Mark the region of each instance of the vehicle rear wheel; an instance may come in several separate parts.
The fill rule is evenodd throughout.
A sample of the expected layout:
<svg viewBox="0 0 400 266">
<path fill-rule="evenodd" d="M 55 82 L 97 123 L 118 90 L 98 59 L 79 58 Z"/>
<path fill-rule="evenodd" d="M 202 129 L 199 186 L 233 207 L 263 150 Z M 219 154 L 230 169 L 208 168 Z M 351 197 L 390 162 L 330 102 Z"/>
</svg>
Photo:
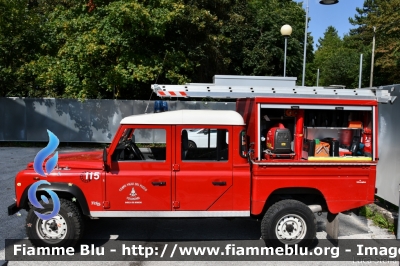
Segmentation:
<svg viewBox="0 0 400 266">
<path fill-rule="evenodd" d="M 82 236 L 84 227 L 84 221 L 81 213 L 78 207 L 71 201 L 64 199 L 60 199 L 60 210 L 58 214 L 49 220 L 43 220 L 37 217 L 34 211 L 44 214 L 48 214 L 52 212 L 53 208 L 53 203 L 50 199 L 48 204 L 44 204 L 43 201 L 39 201 L 44 208 L 40 209 L 33 207 L 29 210 L 26 221 L 26 231 L 29 239 L 34 246 L 51 247 L 55 246 L 60 247 L 71 247 L 75 246 Z"/>
<path fill-rule="evenodd" d="M 196 143 L 190 140 L 188 142 L 188 148 L 197 148 L 197 147 Z"/>
<path fill-rule="evenodd" d="M 276 203 L 270 207 L 264 216 L 261 225 L 261 230 L 262 236 L 267 246 L 280 246 L 289 245 L 308 246 L 312 244 L 316 236 L 316 221 L 315 216 L 308 206 L 301 202 L 294 200 L 283 200 Z"/>
</svg>

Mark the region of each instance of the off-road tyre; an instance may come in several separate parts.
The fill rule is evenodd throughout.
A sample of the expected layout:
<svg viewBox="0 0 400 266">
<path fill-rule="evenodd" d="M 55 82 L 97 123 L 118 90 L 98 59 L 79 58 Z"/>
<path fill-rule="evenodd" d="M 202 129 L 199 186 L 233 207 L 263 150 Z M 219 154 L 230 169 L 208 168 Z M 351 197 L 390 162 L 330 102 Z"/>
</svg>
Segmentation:
<svg viewBox="0 0 400 266">
<path fill-rule="evenodd" d="M 190 140 L 188 140 L 188 147 L 189 149 L 193 149 L 197 148 L 197 146 L 195 142 Z"/>
<path fill-rule="evenodd" d="M 49 220 L 45 221 L 37 217 L 34 211 L 41 213 L 51 213 L 53 209 L 53 203 L 51 199 L 47 205 L 42 201 L 39 203 L 45 208 L 41 209 L 38 209 L 32 206 L 29 211 L 26 220 L 26 232 L 29 239 L 34 246 L 41 247 L 73 247 L 76 245 L 83 235 L 84 229 L 84 220 L 80 211 L 80 210 L 76 204 L 70 200 L 64 199 L 60 199 L 60 211 L 55 217 Z"/>
<path fill-rule="evenodd" d="M 316 222 L 315 215 L 307 205 L 299 201 L 290 199 L 280 201 L 271 206 L 267 211 L 264 216 L 261 223 L 261 231 L 262 237 L 267 246 L 280 247 L 285 245 L 292 246 L 296 244 L 299 246 L 310 246 L 313 242 L 316 236 Z"/>
</svg>

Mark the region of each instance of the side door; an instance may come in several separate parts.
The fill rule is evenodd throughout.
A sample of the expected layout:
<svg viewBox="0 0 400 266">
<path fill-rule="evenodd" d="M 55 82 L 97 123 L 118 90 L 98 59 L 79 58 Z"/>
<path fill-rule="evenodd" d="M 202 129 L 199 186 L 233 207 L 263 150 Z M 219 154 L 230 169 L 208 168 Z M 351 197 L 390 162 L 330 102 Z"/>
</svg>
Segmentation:
<svg viewBox="0 0 400 266">
<path fill-rule="evenodd" d="M 176 153 L 174 169 L 175 177 L 175 198 L 174 207 L 176 211 L 195 211 L 218 210 L 232 210 L 232 197 L 231 190 L 233 184 L 232 155 L 232 148 L 227 144 L 233 142 L 228 139 L 232 137 L 232 126 L 202 126 L 202 128 L 208 130 L 209 134 L 215 134 L 214 138 L 203 133 L 204 138 L 210 140 L 210 145 L 193 148 L 189 148 L 188 141 L 188 132 L 193 128 L 189 125 L 176 127 L 175 141 L 176 145 Z"/>
<path fill-rule="evenodd" d="M 171 126 L 166 125 L 164 126 L 142 125 L 137 126 L 125 125 L 119 130 L 118 134 L 120 134 L 119 143 L 112 153 L 111 158 L 111 168 L 106 177 L 106 199 L 109 203 L 109 210 L 116 211 L 134 211 L 138 210 L 145 211 L 162 211 L 171 210 L 171 164 L 172 160 L 171 156 L 171 143 L 172 139 Z"/>
</svg>

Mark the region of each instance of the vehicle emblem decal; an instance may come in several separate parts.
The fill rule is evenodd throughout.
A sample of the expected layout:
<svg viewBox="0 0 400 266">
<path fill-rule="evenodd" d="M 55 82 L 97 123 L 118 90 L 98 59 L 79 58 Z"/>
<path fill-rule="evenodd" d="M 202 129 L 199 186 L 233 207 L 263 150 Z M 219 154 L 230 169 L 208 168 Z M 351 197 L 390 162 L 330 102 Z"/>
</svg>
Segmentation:
<svg viewBox="0 0 400 266">
<path fill-rule="evenodd" d="M 127 196 L 127 200 L 139 200 L 140 198 L 137 194 L 133 186 L 131 190 L 131 191 L 128 197 Z"/>
<path fill-rule="evenodd" d="M 140 187 L 143 191 L 143 192 L 147 192 L 147 188 L 143 185 L 139 183 L 133 182 L 125 184 L 119 189 L 119 192 L 122 192 L 125 188 L 129 188 L 129 192 L 127 195 L 126 199 L 125 204 L 142 204 L 141 198 L 137 192 L 137 191 Z M 141 191 L 140 189 L 139 192 Z"/>
</svg>

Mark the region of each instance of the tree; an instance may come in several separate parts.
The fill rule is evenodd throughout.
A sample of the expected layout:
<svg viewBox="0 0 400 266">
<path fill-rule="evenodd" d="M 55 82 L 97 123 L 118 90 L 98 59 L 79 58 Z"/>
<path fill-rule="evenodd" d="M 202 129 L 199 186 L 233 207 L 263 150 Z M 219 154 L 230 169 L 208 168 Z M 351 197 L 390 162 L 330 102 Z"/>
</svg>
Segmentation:
<svg viewBox="0 0 400 266">
<path fill-rule="evenodd" d="M 5 13 L 1 16 L 0 47 L 0 76 L 1 96 L 57 97 L 86 99 L 87 98 L 105 98 L 148 99 L 150 92 L 150 84 L 156 82 L 161 83 L 210 82 L 214 74 L 269 75 L 281 76 L 283 72 L 284 39 L 280 34 L 280 27 L 289 21 L 294 31 L 288 41 L 287 76 L 297 76 L 301 73 L 303 44 L 304 11 L 299 4 L 289 0 L 253 0 L 249 1 L 239 0 L 90 0 L 83 2 L 79 0 L 17 0 L 9 2 L 0 0 Z M 312 39 L 309 35 L 308 50 L 308 62 L 312 61 Z"/>
<path fill-rule="evenodd" d="M 344 85 L 347 87 L 354 87 L 355 82 L 358 80 L 358 61 L 359 55 L 356 50 L 346 47 L 343 40 L 338 35 L 337 30 L 330 25 L 325 32 L 323 37 L 318 40 L 319 44 L 317 45 L 318 49 L 315 53 L 315 66 L 320 69 L 320 85 L 324 86 L 335 85 Z"/>
<path fill-rule="evenodd" d="M 371 59 L 372 41 L 374 33 L 374 26 L 376 29 L 376 49 L 374 71 L 374 85 L 394 83 L 398 83 L 400 79 L 400 56 L 398 52 L 400 45 L 399 36 L 400 38 L 400 30 L 397 25 L 400 20 L 400 0 L 395 0 L 391 1 L 385 0 L 365 0 L 363 9 L 357 9 L 358 14 L 353 18 L 348 19 L 356 28 L 351 30 L 348 42 L 354 48 L 363 51 L 367 56 L 366 73 L 370 73 L 369 71 Z"/>
<path fill-rule="evenodd" d="M 379 13 L 371 13 L 369 26 L 376 27 L 377 31 L 376 37 L 377 43 L 376 54 L 377 52 L 376 65 L 384 72 L 387 79 L 386 82 L 391 83 L 399 83 L 400 79 L 400 27 L 397 25 L 400 21 L 400 0 L 394 0 L 390 1 L 379 1 Z"/>
<path fill-rule="evenodd" d="M 46 94 L 59 95 L 63 97 L 82 98 L 96 98 L 111 97 L 115 90 L 116 96 L 126 98 L 139 98 L 144 91 L 138 90 L 142 84 L 154 81 L 161 68 L 164 54 L 163 47 L 159 45 L 164 37 L 167 24 L 175 18 L 183 9 L 183 5 L 174 1 L 133 1 L 116 1 L 103 5 L 97 4 L 96 9 L 89 13 L 84 5 L 67 8 L 60 5 L 51 12 L 46 25 L 46 33 L 49 37 L 47 42 L 42 45 L 41 55 L 25 67 L 33 73 L 39 86 L 47 90 Z M 148 86 L 146 92 L 150 91 Z"/>
<path fill-rule="evenodd" d="M 166 62 L 163 69 L 165 74 L 163 81 L 170 83 L 197 82 L 210 82 L 212 78 L 215 74 L 225 74 L 231 61 L 229 57 L 229 46 L 230 40 L 221 29 L 228 19 L 232 7 L 238 1 L 230 0 L 185 0 L 182 12 L 178 14 L 173 22 L 169 24 L 165 35 L 164 46 L 167 52 Z"/>
<path fill-rule="evenodd" d="M 122 1 L 96 2 L 96 8 L 88 12 L 88 8 L 81 3 L 68 5 L 59 0 L 53 8 L 44 2 L 33 8 L 37 14 L 46 13 L 46 21 L 42 21 L 44 38 L 34 58 L 21 66 L 24 72 L 34 77 L 35 96 L 43 96 L 81 98 L 111 98 L 115 89 L 116 96 L 124 98 L 147 98 L 150 93 L 149 84 L 158 80 L 167 83 L 182 83 L 195 80 L 209 81 L 213 75 L 221 69 L 227 69 L 223 51 L 227 46 L 228 39 L 221 34 L 220 28 L 222 24 L 217 14 L 222 17 L 225 11 L 232 1 L 220 1 L 217 8 L 211 10 L 205 9 L 217 6 L 215 1 L 190 1 L 186 4 L 182 1 L 165 0 L 161 1 L 142 1 L 138 0 Z"/>
<path fill-rule="evenodd" d="M 300 3 L 296 3 L 290 0 L 253 0 L 248 2 L 247 8 L 241 4 L 236 5 L 227 24 L 223 29 L 226 34 L 231 40 L 230 46 L 232 63 L 229 69 L 231 74 L 250 75 L 260 75 L 283 76 L 284 46 L 284 37 L 281 36 L 280 29 L 284 24 L 290 24 L 293 29 L 292 36 L 288 38 L 287 59 L 287 76 L 300 76 L 302 68 L 304 33 L 305 22 L 304 19 L 305 13 Z M 313 55 L 312 38 L 309 37 L 307 47 L 308 59 L 312 60 Z"/>
<path fill-rule="evenodd" d="M 349 18 L 349 22 L 353 25 L 358 27 L 354 29 L 350 29 L 349 35 L 352 36 L 367 40 L 369 42 L 372 37 L 373 33 L 370 31 L 368 23 L 369 18 L 368 17 L 370 14 L 379 12 L 378 11 L 378 7 L 377 2 L 380 0 L 364 0 L 363 8 L 356 7 L 356 12 L 357 12 L 354 17 L 355 18 Z"/>
<path fill-rule="evenodd" d="M 34 57 L 39 48 L 40 37 L 40 27 L 38 27 L 38 17 L 33 14 L 27 7 L 27 2 L 22 0 L 8 1 L 4 0 L 0 0 L 0 83 L 0 97 L 11 96 L 20 96 L 25 94 L 27 85 L 29 88 L 29 82 L 33 79 L 19 68 L 34 58 Z"/>
</svg>

